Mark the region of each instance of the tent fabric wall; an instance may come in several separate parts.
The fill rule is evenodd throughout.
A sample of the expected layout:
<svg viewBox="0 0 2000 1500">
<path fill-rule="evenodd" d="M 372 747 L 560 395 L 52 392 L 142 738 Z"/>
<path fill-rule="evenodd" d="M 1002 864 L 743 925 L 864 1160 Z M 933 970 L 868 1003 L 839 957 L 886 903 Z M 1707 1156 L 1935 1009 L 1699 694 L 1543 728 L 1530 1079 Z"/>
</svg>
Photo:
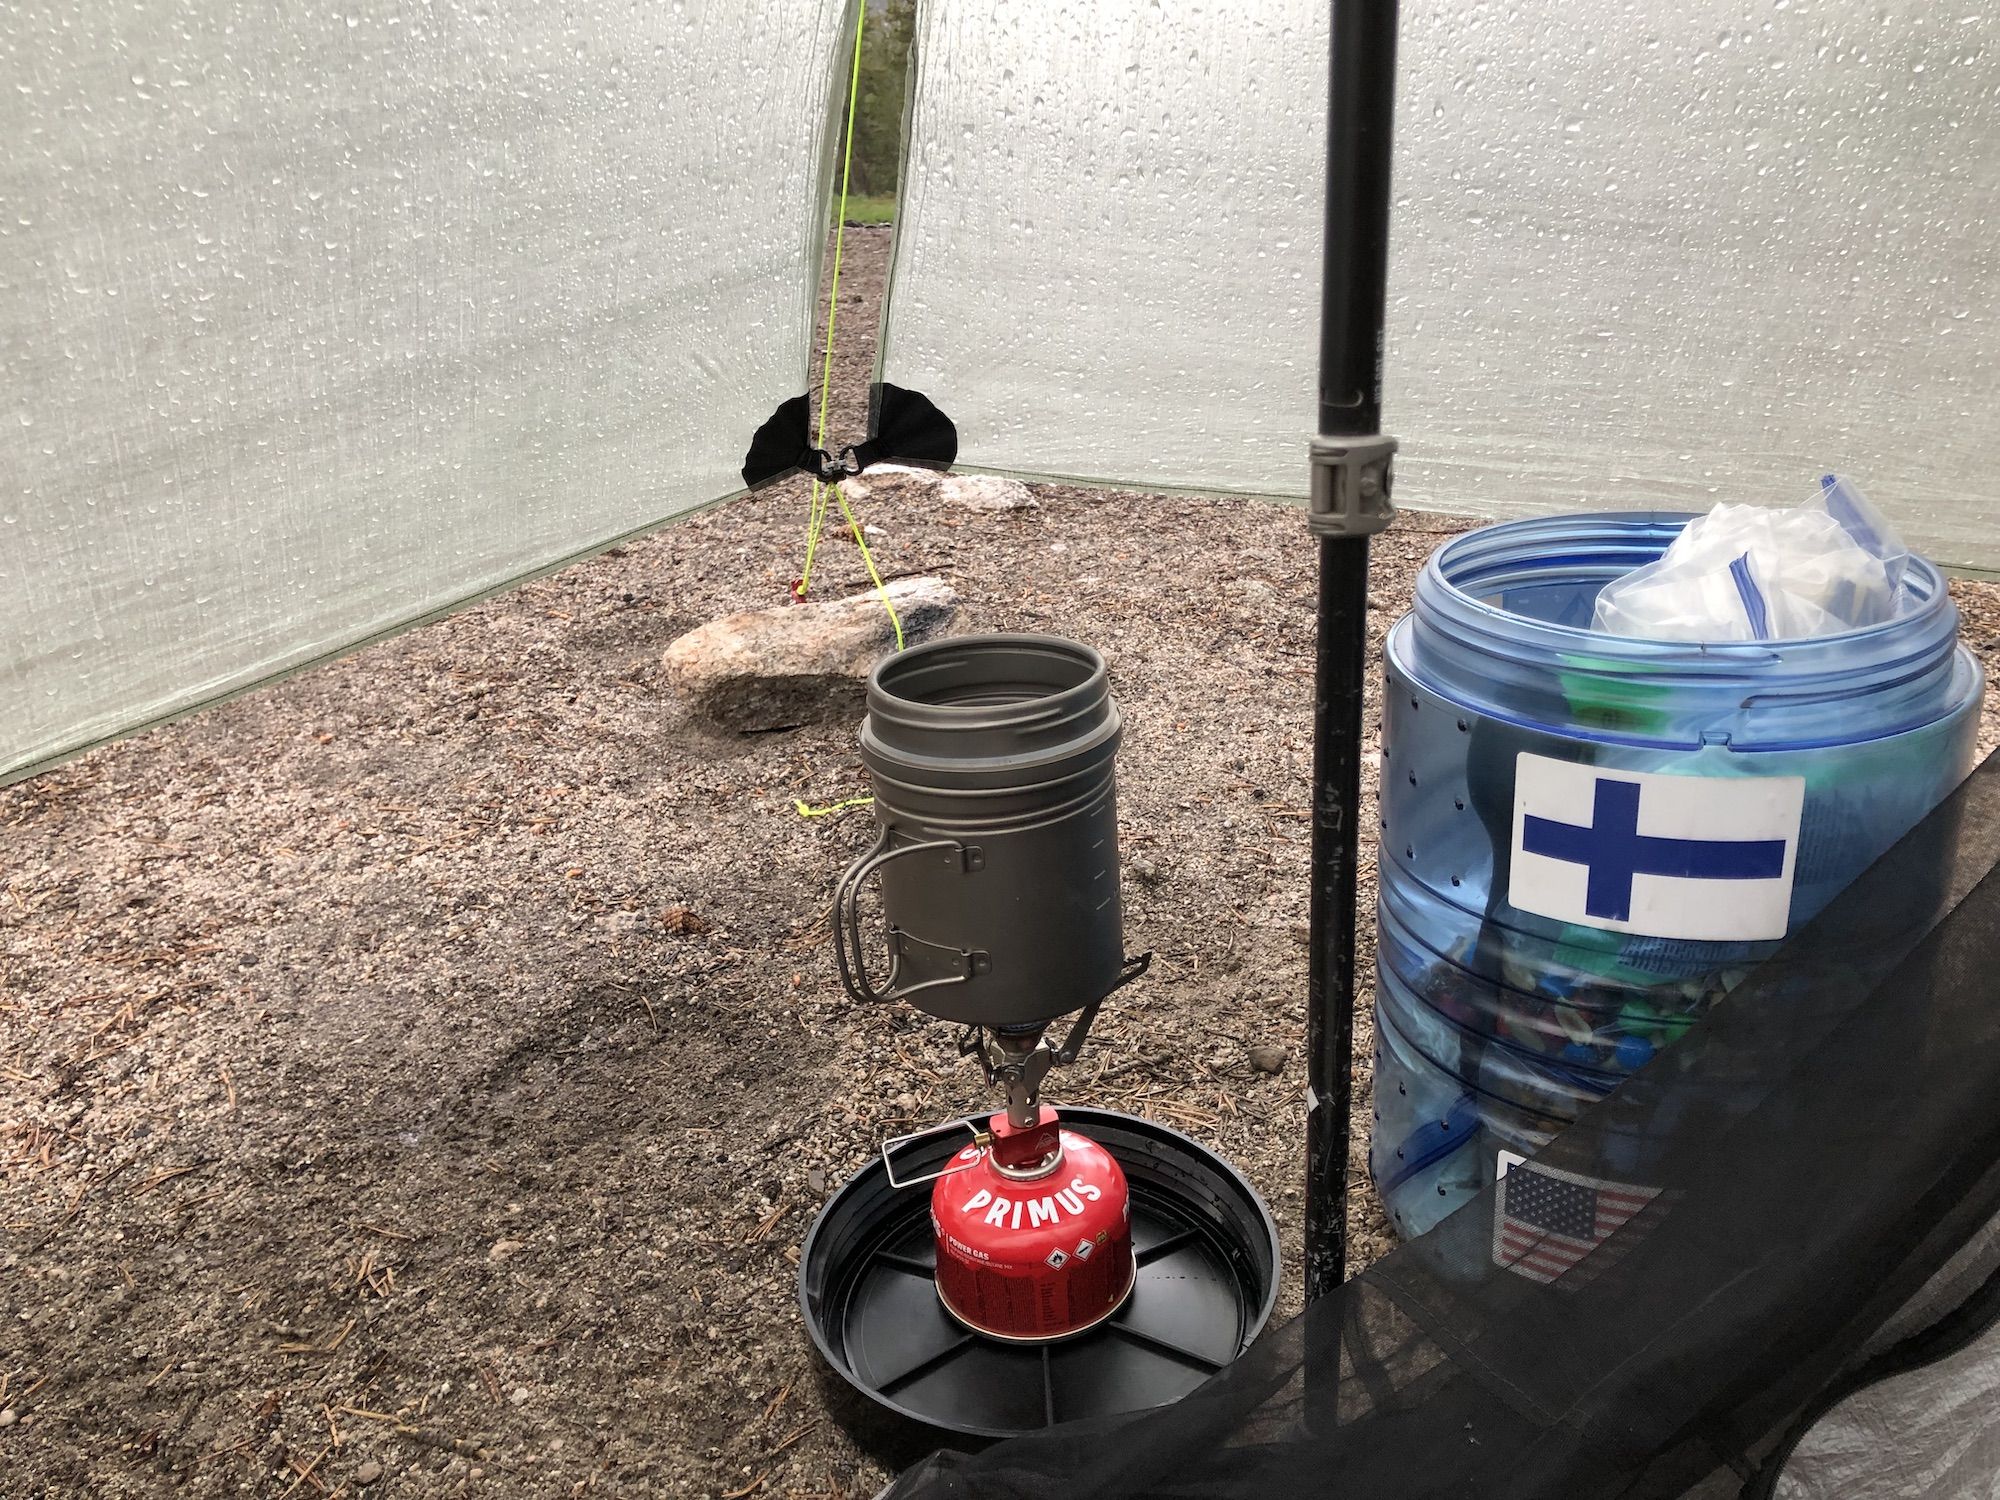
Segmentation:
<svg viewBox="0 0 2000 1500">
<path fill-rule="evenodd" d="M 1989 1500 L 2000 1491 L 2000 1339 L 2000 1219 L 1990 1220 L 1872 1340 L 1850 1375 L 1828 1395 L 1841 1397 L 1805 1424 L 1795 1446 L 1773 1458 L 1772 1500 Z"/>
<path fill-rule="evenodd" d="M 1705 509 L 1717 499 L 1793 502 L 1825 468 L 1852 474 L 1922 549 L 1949 565 L 2000 567 L 2000 535 L 1989 524 L 2000 473 L 2000 305 L 2000 94 L 1990 84 L 2000 17 L 1912 0 L 1698 0 L 1678 7 L 1408 0 L 1403 7 L 1384 425 L 1403 439 L 1398 502 L 1495 516 L 1611 507 Z M 964 464 L 1019 474 L 1296 498 L 1305 491 L 1319 288 L 1327 8 L 1323 0 L 1174 0 L 1141 8 L 1023 0 L 1000 11 L 925 0 L 882 376 L 932 396 L 958 423 Z"/>
<path fill-rule="evenodd" d="M 1785 1467 L 1775 1487 L 1775 1500 L 1990 1500 L 2000 1489 L 2000 1326 L 1994 1326 L 1976 1342 L 1937 1364 L 1910 1372 L 1850 1397 L 1812 1429 Z"/>
<path fill-rule="evenodd" d="M 23 0 L 0 27 L 0 293 L 0 777 L 321 657 L 733 492 L 747 436 L 780 400 L 804 389 L 848 0 L 683 0 L 640 6 L 570 3 L 181 4 L 158 0 Z"/>
</svg>

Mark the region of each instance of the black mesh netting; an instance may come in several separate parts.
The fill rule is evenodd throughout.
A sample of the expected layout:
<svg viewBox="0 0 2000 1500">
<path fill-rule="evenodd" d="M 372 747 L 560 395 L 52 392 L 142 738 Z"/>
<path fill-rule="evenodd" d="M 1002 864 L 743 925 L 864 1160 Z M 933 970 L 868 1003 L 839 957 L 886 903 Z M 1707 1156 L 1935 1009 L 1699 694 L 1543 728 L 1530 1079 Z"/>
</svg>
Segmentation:
<svg viewBox="0 0 2000 1500">
<path fill-rule="evenodd" d="M 1800 1421 L 1877 1353 L 1890 1321 L 2000 1209 L 2000 813 L 2000 767 L 1992 762 L 1691 1032 L 1540 1154 L 1424 1237 L 1390 1254 L 1177 1405 L 1131 1417 L 1056 1428 L 967 1457 L 944 1453 L 913 1469 L 888 1492 L 896 1500 L 942 1497 L 1173 1496 L 1556 1497 L 1755 1494 Z M 1522 1223 L 1591 1214 L 1593 1202 L 1621 1203 L 1602 1242 L 1576 1259 L 1521 1248 Z"/>
</svg>

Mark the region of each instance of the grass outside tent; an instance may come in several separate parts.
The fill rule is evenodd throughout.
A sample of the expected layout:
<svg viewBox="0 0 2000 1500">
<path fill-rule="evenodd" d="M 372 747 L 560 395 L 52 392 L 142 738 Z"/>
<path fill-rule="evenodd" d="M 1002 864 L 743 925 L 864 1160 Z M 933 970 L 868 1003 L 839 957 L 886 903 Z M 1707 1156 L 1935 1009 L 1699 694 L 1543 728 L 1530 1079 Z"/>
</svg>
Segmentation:
<svg viewBox="0 0 2000 1500">
<path fill-rule="evenodd" d="M 885 194 L 851 195 L 847 201 L 845 219 L 848 223 L 864 225 L 882 225 L 891 223 L 895 220 L 896 198 L 893 193 Z"/>
</svg>

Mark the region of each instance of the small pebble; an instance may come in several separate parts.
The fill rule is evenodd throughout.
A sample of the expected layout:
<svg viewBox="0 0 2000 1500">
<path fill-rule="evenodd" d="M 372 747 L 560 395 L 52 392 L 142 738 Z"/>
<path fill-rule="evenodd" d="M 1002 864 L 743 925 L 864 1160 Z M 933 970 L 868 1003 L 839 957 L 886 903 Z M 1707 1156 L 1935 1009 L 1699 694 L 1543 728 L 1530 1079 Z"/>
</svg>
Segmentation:
<svg viewBox="0 0 2000 1500">
<path fill-rule="evenodd" d="M 18 1420 L 18 1412 L 10 1407 L 0 1411 L 0 1428 L 12 1427 Z"/>
<path fill-rule="evenodd" d="M 532 1392 L 526 1386 L 516 1386 L 510 1394 L 510 1401 L 517 1406 L 525 1405 L 532 1397 Z"/>
<path fill-rule="evenodd" d="M 364 1486 L 374 1484 L 382 1478 L 384 1470 L 381 1463 L 371 1459 L 358 1466 L 353 1476 L 356 1484 Z"/>
<path fill-rule="evenodd" d="M 520 1252 L 526 1246 L 522 1240 L 502 1238 L 490 1247 L 488 1259 L 492 1262 L 504 1262 Z"/>
<path fill-rule="evenodd" d="M 1290 1056 L 1286 1047 L 1270 1044 L 1256 1044 L 1248 1049 L 1248 1059 L 1253 1069 L 1261 1073 L 1274 1074 L 1282 1072 Z"/>
<path fill-rule="evenodd" d="M 825 1171 L 819 1167 L 812 1167 L 808 1173 L 808 1184 L 810 1191 L 816 1194 L 825 1194 L 827 1187 L 827 1179 Z"/>
</svg>

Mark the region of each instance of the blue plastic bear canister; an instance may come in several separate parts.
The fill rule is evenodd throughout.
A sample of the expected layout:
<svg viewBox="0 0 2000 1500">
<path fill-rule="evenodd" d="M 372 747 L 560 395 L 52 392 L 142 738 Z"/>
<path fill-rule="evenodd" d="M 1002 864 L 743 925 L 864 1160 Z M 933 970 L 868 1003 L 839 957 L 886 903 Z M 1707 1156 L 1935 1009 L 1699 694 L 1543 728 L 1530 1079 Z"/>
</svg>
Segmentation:
<svg viewBox="0 0 2000 1500">
<path fill-rule="evenodd" d="M 1617 637 L 1589 629 L 1603 584 L 1660 557 L 1690 517 L 1626 512 L 1503 523 L 1455 538 L 1432 555 L 1417 584 L 1414 607 L 1389 633 L 1383 734 L 1372 1175 L 1400 1234 L 1418 1235 L 1539 1146 L 1678 1035 L 1955 788 L 1972 767 L 1984 674 L 1958 640 L 1958 615 L 1937 569 L 1912 556 L 1901 613 L 1881 625 L 1813 639 L 1701 645 Z"/>
</svg>

